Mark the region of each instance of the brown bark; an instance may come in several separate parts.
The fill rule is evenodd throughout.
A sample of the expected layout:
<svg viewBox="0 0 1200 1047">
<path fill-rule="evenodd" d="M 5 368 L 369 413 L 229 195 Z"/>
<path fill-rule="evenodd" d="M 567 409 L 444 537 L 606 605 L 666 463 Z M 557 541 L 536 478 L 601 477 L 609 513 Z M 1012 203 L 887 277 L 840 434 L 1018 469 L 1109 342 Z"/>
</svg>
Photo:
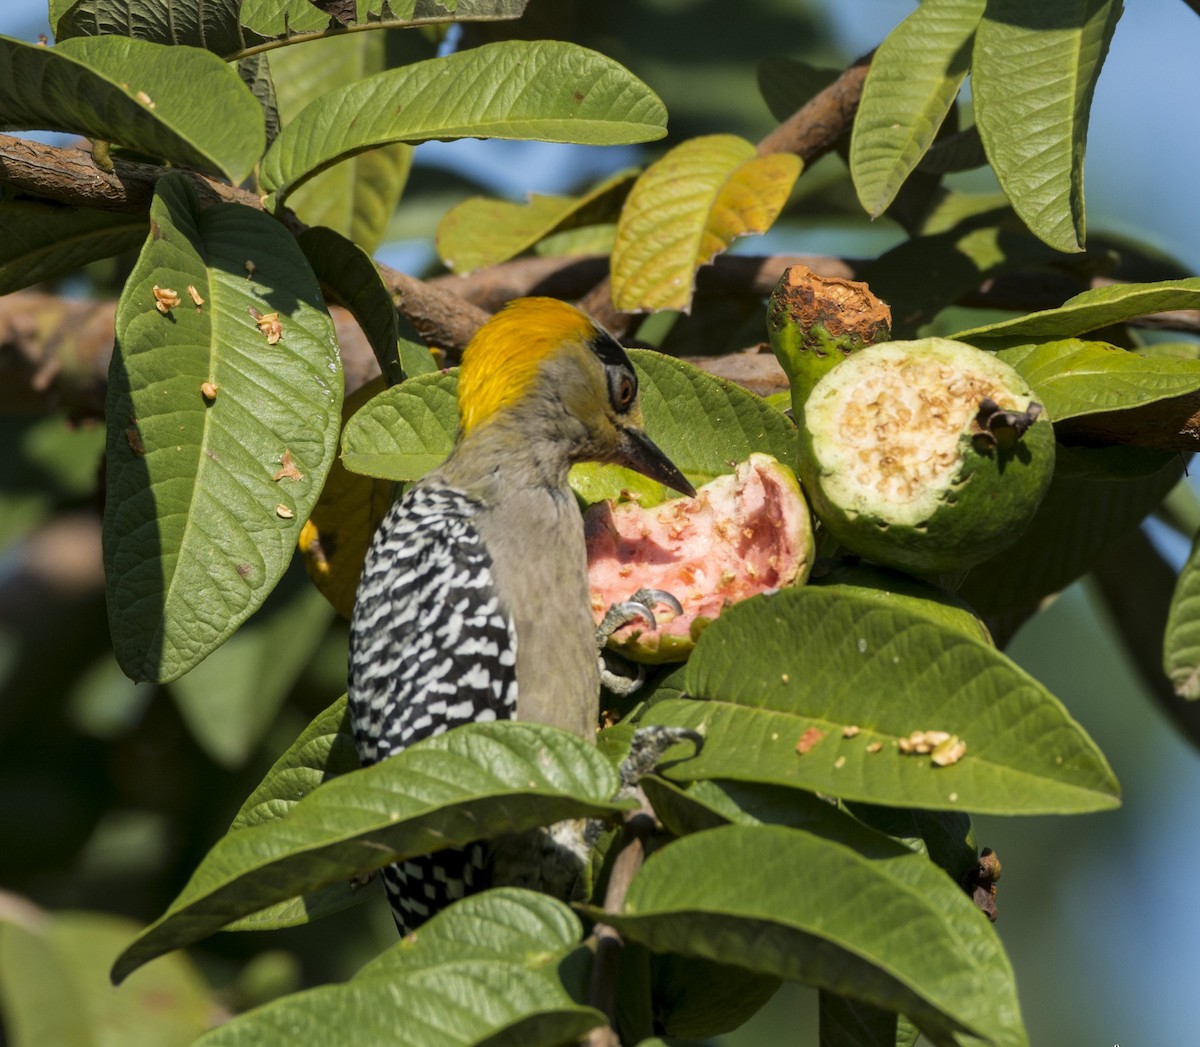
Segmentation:
<svg viewBox="0 0 1200 1047">
<path fill-rule="evenodd" d="M 147 213 L 158 179 L 173 169 L 115 159 L 112 174 L 101 170 L 86 150 L 57 148 L 0 134 L 0 184 L 6 184 L 19 191 L 73 205 L 130 213 Z M 380 273 L 397 301 L 397 308 L 431 344 L 447 348 L 461 348 L 489 313 L 433 285 L 381 265 Z M 256 194 L 194 172 L 185 172 L 196 188 L 202 208 L 218 202 L 239 203 L 262 211 L 262 199 Z M 294 233 L 300 233 L 306 226 L 286 210 L 278 217 Z"/>
<path fill-rule="evenodd" d="M 587 295 L 606 274 L 608 263 L 606 254 L 558 258 L 522 257 L 464 275 L 439 276 L 428 281 L 432 286 L 450 292 L 492 313 L 511 298 L 529 295 L 544 295 L 566 299 L 576 299 Z M 820 256 L 782 255 L 774 256 L 721 255 L 697 272 L 697 293 L 702 294 L 720 294 L 765 297 L 771 293 L 784 271 L 793 265 L 804 264 L 821 276 L 852 279 L 856 271 L 855 265 L 842 259 Z"/>
<path fill-rule="evenodd" d="M 26 291 L 0 297 L 0 410 L 27 412 L 61 410 L 75 418 L 103 417 L 108 371 L 114 340 L 115 302 L 92 302 L 72 301 L 47 294 Z M 350 313 L 337 306 L 330 308 L 341 352 L 347 392 L 353 391 L 380 373 L 370 345 Z"/>
<path fill-rule="evenodd" d="M 57 406 L 76 414 L 95 415 L 101 413 L 111 336 L 113 305 L 59 302 L 27 292 L 0 300 L 0 406 L 29 410 Z M 581 300 L 581 306 L 619 337 L 627 335 L 639 318 L 613 309 L 604 258 L 547 259 L 527 258 L 504 263 L 474 274 L 423 281 L 380 265 L 380 270 L 400 312 L 429 343 L 455 355 L 493 311 L 510 298 L 533 293 Z M 19 191 L 79 206 L 133 213 L 147 212 L 158 179 L 171 169 L 116 159 L 111 173 L 100 169 L 86 150 L 56 148 L 0 134 L 0 182 Z M 760 141 L 759 153 L 792 151 L 809 163 L 833 146 L 852 124 L 870 59 L 868 55 L 851 65 L 839 78 Z M 1071 423 L 1064 435 L 1084 443 L 1117 440 L 1151 446 L 1194 449 L 1200 442 L 1200 404 L 1184 398 L 1134 412 L 1117 412 Z M 801 261 L 820 275 L 847 279 L 856 276 L 855 262 L 829 258 L 721 256 L 697 273 L 698 292 L 765 297 L 788 266 Z M 986 281 L 961 304 L 1028 311 L 1055 307 L 1080 288 L 1066 277 L 1061 284 L 1046 274 L 1015 274 Z M 696 363 L 761 390 L 779 389 L 779 375 L 771 359 L 752 353 Z M 374 372 L 374 363 L 359 330 L 344 313 L 335 315 L 347 368 L 347 389 L 354 389 Z M 262 209 L 259 195 L 193 172 L 187 172 L 204 206 L 224 201 Z M 1200 309 L 1145 316 L 1138 325 L 1200 332 Z M 278 218 L 295 233 L 304 225 L 285 209 Z"/>
<path fill-rule="evenodd" d="M 609 1018 L 609 1025 L 593 1031 L 587 1042 L 590 1047 L 608 1047 L 619 1043 L 615 1030 L 617 1022 L 617 995 L 621 954 L 624 944 L 618 932 L 608 924 L 598 922 L 593 931 L 595 949 L 588 994 L 588 1003 L 604 1013 Z M 626 815 L 617 855 L 613 863 L 605 893 L 604 908 L 609 913 L 621 913 L 629 887 L 645 861 L 647 842 L 656 827 L 656 817 L 640 787 L 636 794 L 641 804 L 641 808 Z"/>
<path fill-rule="evenodd" d="M 111 173 L 99 168 L 87 150 L 75 148 L 59 148 L 0 134 L 0 182 L 22 192 L 72 205 L 128 213 L 143 213 L 148 211 L 157 181 L 166 174 L 178 170 L 113 158 Z M 262 209 L 257 195 L 195 172 L 184 171 L 194 185 L 203 207 L 218 202 L 239 202 Z"/>
<path fill-rule="evenodd" d="M 115 302 L 73 302 L 48 294 L 27 291 L 0 297 L 0 410 L 39 412 L 57 408 L 75 417 L 102 417 L 112 343 Z M 1115 443 L 1184 451 L 1200 450 L 1200 393 L 1150 404 L 1141 408 L 1090 415 L 1058 424 L 1059 437 L 1067 442 L 1096 445 Z M 734 381 L 762 395 L 786 390 L 786 379 L 774 358 L 761 343 L 740 354 L 686 358 L 698 367 Z M 463 345 L 489 311 L 440 289 L 422 303 L 424 321 L 443 336 L 433 342 L 452 349 Z M 360 328 L 347 311 L 335 306 L 331 310 L 342 351 L 347 392 L 351 392 L 379 373 L 375 358 Z M 749 286 L 757 295 L 773 285 L 772 274 L 795 258 L 761 259 L 733 257 L 712 268 L 711 280 L 732 282 L 728 286 Z M 1200 329 L 1200 312 L 1184 311 L 1148 318 L 1185 329 Z M 463 305 L 439 315 L 429 307 L 443 301 Z"/>
<path fill-rule="evenodd" d="M 760 155 L 787 152 L 798 154 L 807 166 L 833 148 L 837 142 L 850 128 L 857 110 L 873 51 L 855 61 L 831 84 L 760 140 L 758 150 Z"/>
</svg>

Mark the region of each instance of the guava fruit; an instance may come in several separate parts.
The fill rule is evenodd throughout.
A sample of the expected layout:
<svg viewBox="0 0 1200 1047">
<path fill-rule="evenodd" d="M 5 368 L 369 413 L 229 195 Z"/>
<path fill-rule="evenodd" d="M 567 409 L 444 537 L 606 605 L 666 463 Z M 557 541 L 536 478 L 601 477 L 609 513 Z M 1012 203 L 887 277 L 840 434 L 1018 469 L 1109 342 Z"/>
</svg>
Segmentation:
<svg viewBox="0 0 1200 1047">
<path fill-rule="evenodd" d="M 612 604 L 623 601 L 643 587 L 670 592 L 684 608 L 678 617 L 661 605 L 654 609 L 658 622 L 655 630 L 639 619 L 613 632 L 608 646 L 639 662 L 660 663 L 685 660 L 701 630 L 728 605 L 755 594 L 802 582 L 811 570 L 813 551 L 811 517 L 799 484 L 791 469 L 767 454 L 754 453 L 731 474 L 722 475 L 700 488 L 695 498 L 679 498 L 645 509 L 635 502 L 604 502 L 591 506 L 584 515 L 591 603 L 597 623 Z"/>
<path fill-rule="evenodd" d="M 983 561 L 1016 540 L 1033 516 L 1054 473 L 1054 437 L 1051 423 L 1022 376 L 993 355 L 949 339 L 930 338 L 868 346 L 845 358 L 817 382 L 802 409 L 800 473 L 815 513 L 831 534 L 848 549 L 878 563 L 923 575 L 959 571 Z"/>
<path fill-rule="evenodd" d="M 866 346 L 890 339 L 891 312 L 887 304 L 874 295 L 867 284 L 838 277 L 822 276 L 801 263 L 786 269 L 769 299 L 766 326 L 771 347 L 789 380 L 793 410 L 797 417 L 816 383 L 844 358 Z"/>
</svg>

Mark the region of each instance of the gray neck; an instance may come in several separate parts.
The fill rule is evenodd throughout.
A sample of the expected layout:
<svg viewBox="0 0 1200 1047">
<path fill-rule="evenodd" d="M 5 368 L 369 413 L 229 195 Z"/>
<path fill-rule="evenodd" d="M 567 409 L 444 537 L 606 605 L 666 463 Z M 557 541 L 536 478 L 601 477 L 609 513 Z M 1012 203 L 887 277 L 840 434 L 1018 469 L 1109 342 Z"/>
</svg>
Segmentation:
<svg viewBox="0 0 1200 1047">
<path fill-rule="evenodd" d="M 569 450 L 573 442 L 569 435 L 572 428 L 579 428 L 579 423 L 569 418 L 557 403 L 537 400 L 489 421 L 460 438 L 451 456 L 441 468 L 441 474 L 450 484 L 490 503 L 499 491 L 522 487 L 539 487 L 565 491 L 569 469 L 573 463 Z"/>
</svg>

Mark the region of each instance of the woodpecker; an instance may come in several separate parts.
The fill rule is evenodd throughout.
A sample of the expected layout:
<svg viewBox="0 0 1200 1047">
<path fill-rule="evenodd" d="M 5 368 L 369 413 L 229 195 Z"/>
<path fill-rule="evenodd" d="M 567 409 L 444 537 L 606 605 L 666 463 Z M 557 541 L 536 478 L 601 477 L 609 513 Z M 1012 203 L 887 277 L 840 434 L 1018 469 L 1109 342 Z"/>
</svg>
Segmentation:
<svg viewBox="0 0 1200 1047">
<path fill-rule="evenodd" d="M 422 739 L 465 723 L 514 718 L 554 725 L 591 740 L 596 730 L 601 670 L 589 597 L 582 516 L 567 481 L 569 468 L 579 462 L 618 463 L 690 496 L 696 492 L 645 432 L 634 368 L 619 342 L 578 309 L 552 298 L 515 299 L 480 328 L 464 352 L 459 378 L 459 429 L 447 461 L 410 487 L 384 518 L 369 548 L 356 598 L 350 639 L 349 702 L 356 748 L 362 765 L 371 765 Z M 382 874 L 397 925 L 405 934 L 451 901 L 483 886 L 487 859 L 482 845 L 389 865 Z"/>
</svg>

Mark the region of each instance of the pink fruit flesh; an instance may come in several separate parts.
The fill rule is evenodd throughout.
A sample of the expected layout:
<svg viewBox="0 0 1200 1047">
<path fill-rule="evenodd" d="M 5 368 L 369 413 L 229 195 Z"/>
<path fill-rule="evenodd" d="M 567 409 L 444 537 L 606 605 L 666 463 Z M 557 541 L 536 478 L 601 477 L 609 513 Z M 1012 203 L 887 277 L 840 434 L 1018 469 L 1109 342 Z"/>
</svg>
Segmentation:
<svg viewBox="0 0 1200 1047">
<path fill-rule="evenodd" d="M 653 654 L 664 637 L 690 637 L 693 621 L 716 618 L 727 604 L 789 584 L 808 570 L 811 560 L 809 515 L 796 481 L 787 468 L 768 456 L 755 453 L 731 475 L 721 476 L 700 489 L 695 499 L 679 498 L 645 510 L 635 503 L 593 505 L 585 515 L 591 604 L 597 623 L 612 604 L 629 598 L 639 587 L 659 588 L 671 593 L 683 604 L 684 614 L 674 617 L 666 607 L 654 608 L 660 628 L 652 633 L 641 620 L 622 627 L 612 638 L 621 647 L 634 646 L 643 654 Z"/>
</svg>

